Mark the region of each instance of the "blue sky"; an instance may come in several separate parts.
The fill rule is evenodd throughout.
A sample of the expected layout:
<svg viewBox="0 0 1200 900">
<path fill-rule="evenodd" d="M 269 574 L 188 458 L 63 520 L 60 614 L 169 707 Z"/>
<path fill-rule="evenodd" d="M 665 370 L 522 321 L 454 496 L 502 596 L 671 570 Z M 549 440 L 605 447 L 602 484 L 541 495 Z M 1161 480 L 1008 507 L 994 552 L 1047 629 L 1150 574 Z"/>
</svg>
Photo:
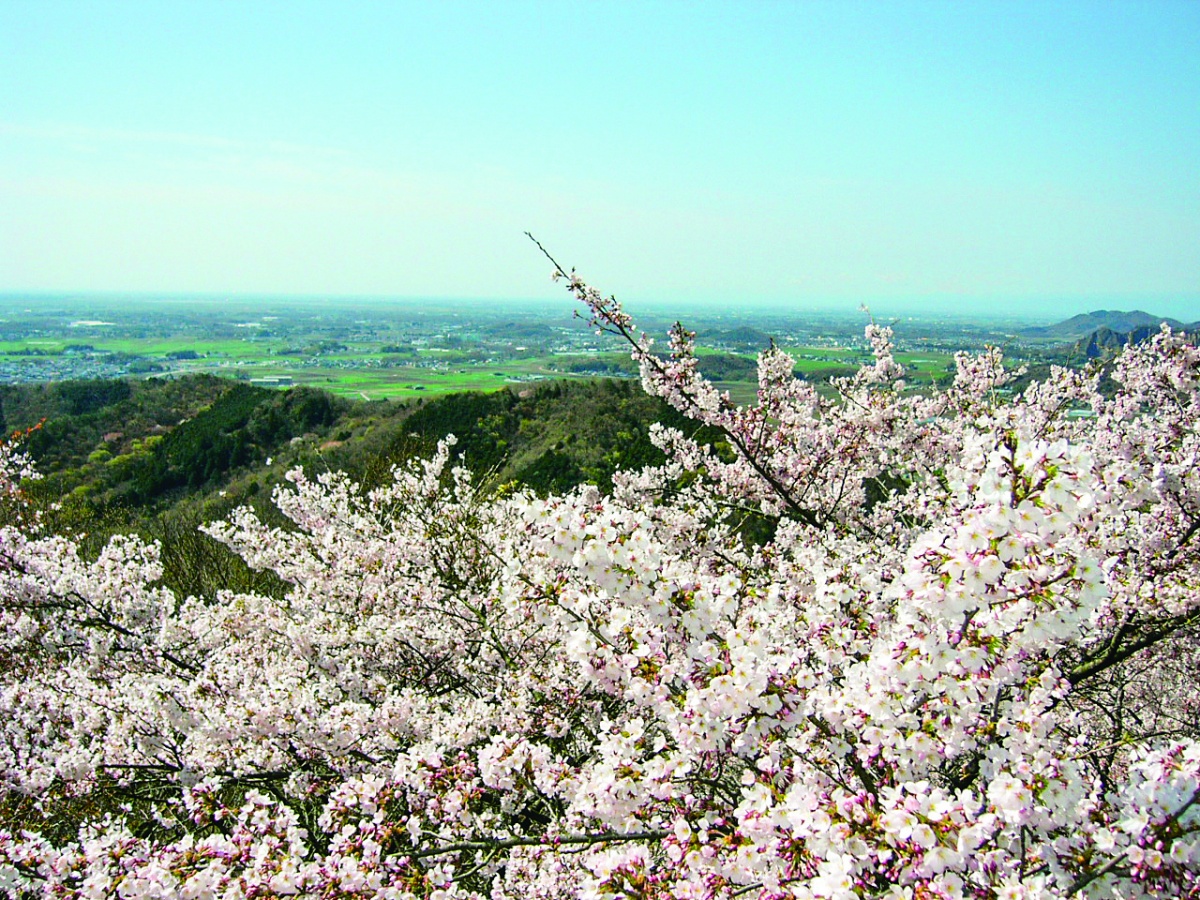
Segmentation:
<svg viewBox="0 0 1200 900">
<path fill-rule="evenodd" d="M 0 291 L 42 290 L 492 297 L 553 297 L 546 266 L 522 233 L 530 229 L 565 262 L 628 302 L 903 307 L 1061 312 L 1137 306 L 1190 319 L 1200 318 L 1200 2 L 968 3 L 584 3 L 52 2 L 0 0 Z"/>
</svg>

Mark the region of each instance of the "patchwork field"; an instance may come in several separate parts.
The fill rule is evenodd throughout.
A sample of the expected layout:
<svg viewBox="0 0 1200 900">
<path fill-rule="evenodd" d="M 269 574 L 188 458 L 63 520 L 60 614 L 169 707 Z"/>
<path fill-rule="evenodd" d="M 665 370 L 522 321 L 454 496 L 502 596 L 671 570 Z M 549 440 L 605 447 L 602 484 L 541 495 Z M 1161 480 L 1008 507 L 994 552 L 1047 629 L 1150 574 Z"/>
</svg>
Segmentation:
<svg viewBox="0 0 1200 900">
<path fill-rule="evenodd" d="M 0 383 L 203 373 L 271 386 L 308 385 L 359 399 L 407 398 L 472 390 L 488 391 L 546 380 L 638 376 L 630 361 L 610 336 L 599 337 L 568 310 L 519 303 L 428 306 L 399 302 L 360 303 L 271 300 L 253 304 L 210 301 L 131 300 L 119 301 L 32 300 L 0 297 Z M 794 356 L 797 374 L 817 384 L 849 375 L 870 358 L 861 314 L 710 313 L 695 322 L 702 371 L 740 402 L 754 398 L 757 354 L 773 341 Z M 1013 334 L 998 327 L 966 326 L 957 321 L 907 321 L 896 324 L 897 360 L 908 369 L 910 388 L 920 390 L 953 373 L 953 351 L 996 343 L 1011 344 Z M 649 334 L 663 336 L 671 319 L 650 315 L 641 322 Z"/>
</svg>

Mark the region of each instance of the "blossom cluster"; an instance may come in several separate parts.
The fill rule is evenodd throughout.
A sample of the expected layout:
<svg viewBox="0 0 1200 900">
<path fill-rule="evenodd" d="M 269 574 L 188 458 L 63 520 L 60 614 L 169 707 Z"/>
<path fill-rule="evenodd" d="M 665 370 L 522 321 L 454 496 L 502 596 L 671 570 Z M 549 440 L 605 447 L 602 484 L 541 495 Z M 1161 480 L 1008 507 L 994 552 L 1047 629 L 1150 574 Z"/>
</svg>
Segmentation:
<svg viewBox="0 0 1200 900">
<path fill-rule="evenodd" d="M 724 436 L 725 453 L 666 427 L 654 431 L 668 463 L 619 476 L 610 495 L 588 486 L 552 497 L 477 487 L 444 441 L 433 458 L 398 467 L 388 485 L 366 492 L 341 474 L 293 471 L 275 497 L 285 528 L 243 509 L 206 531 L 287 586 L 277 597 L 243 592 L 183 598 L 160 586 L 157 547 L 126 536 L 91 560 L 67 537 L 42 534 L 15 519 L 0 526 L 0 782 L 0 891 L 11 897 L 750 898 L 1020 898 L 1200 896 L 1200 558 L 1199 351 L 1169 330 L 1124 354 L 1112 370 L 1116 393 L 1100 394 L 1099 375 L 1057 371 L 1014 398 L 997 391 L 1010 377 L 997 350 L 959 358 L 954 385 L 932 397 L 906 390 L 887 327 L 867 329 L 876 360 L 826 393 L 794 377 L 792 359 L 773 347 L 760 356 L 758 403 L 740 408 L 700 377 L 691 334 L 678 326 L 663 358 L 618 304 L 571 275 L 566 280 L 601 328 L 627 340 L 647 389 Z M 0 453 L 0 489 L 27 475 L 21 458 Z"/>
</svg>

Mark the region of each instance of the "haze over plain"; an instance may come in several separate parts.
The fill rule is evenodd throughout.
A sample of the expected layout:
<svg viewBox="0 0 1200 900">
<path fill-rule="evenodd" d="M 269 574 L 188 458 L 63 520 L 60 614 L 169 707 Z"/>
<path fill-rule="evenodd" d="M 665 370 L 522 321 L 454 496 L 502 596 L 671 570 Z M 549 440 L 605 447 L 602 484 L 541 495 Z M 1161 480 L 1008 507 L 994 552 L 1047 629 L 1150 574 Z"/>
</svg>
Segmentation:
<svg viewBox="0 0 1200 900">
<path fill-rule="evenodd" d="M 531 228 L 562 259 L 630 303 L 723 303 L 944 311 L 1013 311 L 1054 319 L 1097 307 L 1140 308 L 1190 321 L 1200 317 L 1200 7 L 1186 2 L 1010 4 L 624 3 L 285 4 L 39 3 L 2 0 L 0 21 L 0 290 L 535 298 L 559 296 L 523 231 Z"/>
</svg>

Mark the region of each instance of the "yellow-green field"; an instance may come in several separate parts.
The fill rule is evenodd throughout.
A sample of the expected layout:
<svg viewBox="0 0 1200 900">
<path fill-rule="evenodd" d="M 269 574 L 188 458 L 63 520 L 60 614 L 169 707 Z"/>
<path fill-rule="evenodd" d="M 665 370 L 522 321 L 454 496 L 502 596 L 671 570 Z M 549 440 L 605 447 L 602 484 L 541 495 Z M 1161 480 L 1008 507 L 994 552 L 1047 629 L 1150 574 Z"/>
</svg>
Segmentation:
<svg viewBox="0 0 1200 900">
<path fill-rule="evenodd" d="M 40 339 L 0 342 L 0 362 L 12 371 L 52 364 L 59 367 L 51 377 L 88 377 L 89 361 L 106 358 L 92 354 L 120 354 L 160 369 L 139 374 L 206 373 L 243 380 L 280 379 L 282 383 L 317 387 L 342 396 L 371 399 L 409 398 L 472 390 L 488 391 L 533 384 L 548 378 L 592 378 L 607 365 L 617 366 L 624 357 L 616 352 L 536 355 L 479 360 L 469 344 L 457 349 L 423 348 L 403 357 L 381 353 L 379 343 L 345 341 L 344 349 L 316 354 L 295 351 L 284 338 L 195 340 L 173 337 L 136 338 L 87 335 L 78 340 Z M 851 374 L 871 357 L 861 348 L 797 346 L 787 350 L 795 359 L 797 372 L 818 383 Z M 927 384 L 953 369 L 953 358 L 947 353 L 897 353 L 897 360 L 910 370 L 909 380 L 915 384 Z M 753 401 L 755 392 L 752 366 L 745 374 L 718 383 L 740 402 Z M 191 351 L 201 358 L 180 360 L 171 355 Z M 702 350 L 702 356 L 716 355 L 713 351 Z"/>
</svg>

